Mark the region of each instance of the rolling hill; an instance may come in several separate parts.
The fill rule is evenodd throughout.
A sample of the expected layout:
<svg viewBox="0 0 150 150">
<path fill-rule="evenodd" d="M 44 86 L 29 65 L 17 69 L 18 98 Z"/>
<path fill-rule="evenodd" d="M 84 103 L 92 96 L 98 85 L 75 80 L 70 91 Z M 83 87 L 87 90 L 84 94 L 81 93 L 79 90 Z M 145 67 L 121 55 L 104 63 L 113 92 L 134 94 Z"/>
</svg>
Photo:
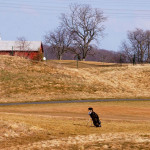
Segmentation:
<svg viewBox="0 0 150 150">
<path fill-rule="evenodd" d="M 129 64 L 124 65 L 108 63 L 92 62 L 79 62 L 79 69 L 76 68 L 76 61 L 70 60 L 61 60 L 63 61 L 52 60 L 45 62 L 33 62 L 33 61 L 15 56 L 0 56 L 0 103 L 7 102 L 16 102 L 39 101 L 62 100 L 85 99 L 90 99 L 113 98 L 150 98 L 150 65 L 139 65 L 133 66 Z"/>
</svg>

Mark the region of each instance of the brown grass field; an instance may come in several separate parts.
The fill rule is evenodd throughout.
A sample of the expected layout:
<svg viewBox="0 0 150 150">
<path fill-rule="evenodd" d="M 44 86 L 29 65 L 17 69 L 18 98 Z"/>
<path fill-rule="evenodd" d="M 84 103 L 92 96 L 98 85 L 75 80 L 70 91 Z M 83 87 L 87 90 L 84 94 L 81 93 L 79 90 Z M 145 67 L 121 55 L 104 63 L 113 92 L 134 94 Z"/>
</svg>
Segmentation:
<svg viewBox="0 0 150 150">
<path fill-rule="evenodd" d="M 61 100 L 86 99 L 91 99 L 114 98 L 142 98 L 146 99 L 150 98 L 150 65 L 139 65 L 133 66 L 129 64 L 122 65 L 118 64 L 112 64 L 96 62 L 79 62 L 79 69 L 76 68 L 76 61 L 56 61 L 56 60 L 44 62 L 33 62 L 24 58 L 8 56 L 0 56 L 0 103 L 9 102 L 41 101 Z"/>
<path fill-rule="evenodd" d="M 124 101 L 120 102 L 108 102 L 86 103 L 53 104 L 6 106 L 0 106 L 0 150 L 92 150 L 103 150 L 107 149 L 114 150 L 149 150 L 150 144 L 150 101 Z M 97 62 L 79 62 L 79 69 L 76 68 L 76 61 L 59 61 L 53 60 L 45 62 L 34 62 L 20 57 L 0 56 L 0 103 L 36 101 L 66 100 L 117 98 L 125 98 L 150 99 L 150 64 L 132 66 L 129 64 L 112 64 Z M 96 128 L 86 124 L 89 118 L 87 109 L 91 105 L 99 115 L 102 122 L 102 128 Z"/>
<path fill-rule="evenodd" d="M 149 150 L 150 144 L 150 101 L 141 101 L 127 102 L 108 102 L 86 103 L 60 104 L 29 105 L 11 106 L 0 106 L 0 149 L 7 150 L 63 150 L 95 150 L 99 149 L 101 150 L 105 149 L 120 150 L 124 149 L 127 150 L 139 150 L 137 149 Z M 87 127 L 87 122 L 89 118 L 87 109 L 90 105 L 98 113 L 102 123 L 102 127 L 98 128 L 88 125 Z"/>
</svg>

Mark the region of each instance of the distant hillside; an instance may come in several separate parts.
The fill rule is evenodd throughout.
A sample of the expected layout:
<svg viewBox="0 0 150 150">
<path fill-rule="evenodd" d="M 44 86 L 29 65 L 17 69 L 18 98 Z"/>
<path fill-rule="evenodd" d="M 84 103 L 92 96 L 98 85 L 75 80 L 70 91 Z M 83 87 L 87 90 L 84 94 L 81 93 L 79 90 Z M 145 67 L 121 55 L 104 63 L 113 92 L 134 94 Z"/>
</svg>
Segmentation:
<svg viewBox="0 0 150 150">
<path fill-rule="evenodd" d="M 30 101 L 36 101 L 59 100 L 86 99 L 112 98 L 150 98 L 150 65 L 145 65 L 143 66 L 139 65 L 135 66 L 129 65 L 125 65 L 121 66 L 116 64 L 112 64 L 96 62 L 79 62 L 79 69 L 76 69 L 76 61 L 68 61 L 70 60 L 63 61 L 59 61 L 53 60 L 45 62 L 41 62 L 37 63 L 23 58 L 18 57 L 6 56 L 0 56 L 0 102 L 7 102 Z"/>
<path fill-rule="evenodd" d="M 119 52 L 109 51 L 111 50 L 98 49 L 94 48 L 96 49 L 93 49 L 92 55 L 88 55 L 86 59 L 86 61 L 93 61 L 104 62 L 115 63 L 119 63 L 120 61 L 120 54 Z M 55 52 L 49 47 L 45 45 L 44 46 L 44 51 L 45 55 L 49 61 L 50 60 L 57 59 Z M 76 55 L 70 52 L 66 52 L 63 56 L 64 57 L 61 59 L 65 60 L 72 60 L 76 59 L 75 56 Z"/>
</svg>

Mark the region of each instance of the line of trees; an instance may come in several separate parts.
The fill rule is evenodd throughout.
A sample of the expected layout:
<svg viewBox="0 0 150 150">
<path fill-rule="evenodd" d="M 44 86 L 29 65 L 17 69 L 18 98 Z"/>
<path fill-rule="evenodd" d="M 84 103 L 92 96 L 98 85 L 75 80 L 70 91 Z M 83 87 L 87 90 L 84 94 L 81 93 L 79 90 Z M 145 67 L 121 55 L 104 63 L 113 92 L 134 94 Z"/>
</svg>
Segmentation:
<svg viewBox="0 0 150 150">
<path fill-rule="evenodd" d="M 85 60 L 87 56 L 93 54 L 93 44 L 101 37 L 103 37 L 103 33 L 104 29 L 103 23 L 106 19 L 103 14 L 103 12 L 98 9 L 94 9 L 88 5 L 76 5 L 76 4 L 70 6 L 70 13 L 68 14 L 62 14 L 61 17 L 60 21 L 60 25 L 55 31 L 47 33 L 44 38 L 45 40 L 46 45 L 49 45 L 57 55 L 57 59 L 61 60 L 63 55 L 67 52 L 69 51 L 70 52 L 82 60 Z"/>
<path fill-rule="evenodd" d="M 147 30 L 145 31 L 141 29 L 136 29 L 133 31 L 129 31 L 127 35 L 127 40 L 123 42 L 122 41 L 121 47 L 121 51 L 124 61 L 124 62 L 143 63 L 150 63 L 150 30 Z"/>
<path fill-rule="evenodd" d="M 127 40 L 123 41 L 121 44 L 121 50 L 117 53 L 112 53 L 113 57 L 109 57 L 109 56 L 110 52 L 108 51 L 102 52 L 95 51 L 96 46 L 94 44 L 100 40 L 100 38 L 103 38 L 103 32 L 105 28 L 104 27 L 103 22 L 105 22 L 106 18 L 101 10 L 97 9 L 94 9 L 88 5 L 77 5 L 75 4 L 70 6 L 70 13 L 64 14 L 61 15 L 60 21 L 60 25 L 53 31 L 47 33 L 44 37 L 45 43 L 48 47 L 45 54 L 48 56 L 48 52 L 49 53 L 53 54 L 57 56 L 57 59 L 61 60 L 66 54 L 70 57 L 72 55 L 74 55 L 74 58 L 77 58 L 81 60 L 89 59 L 89 57 L 89 56 L 93 56 L 96 55 L 101 57 L 102 61 L 107 60 L 107 62 L 112 62 L 112 61 L 116 62 L 125 63 L 129 62 L 134 63 L 146 63 L 144 62 L 150 63 L 150 30 L 145 31 L 141 29 L 136 29 L 132 31 L 128 31 L 127 36 Z M 103 56 L 98 55 L 101 53 L 106 54 L 108 55 L 101 55 Z M 111 59 L 114 58 L 114 60 L 108 61 L 109 58 Z M 94 57 L 90 57 L 93 60 Z M 98 60 L 99 60 L 95 57 L 97 61 Z"/>
<path fill-rule="evenodd" d="M 89 61 L 97 61 L 101 62 L 116 63 L 120 63 L 120 52 L 116 52 L 103 49 L 99 49 L 95 47 L 93 47 L 92 50 L 93 55 L 87 55 L 86 60 Z M 46 45 L 43 46 L 44 50 L 44 54 L 47 58 L 48 60 L 52 60 L 50 59 L 54 60 L 58 59 L 56 51 L 53 50 L 53 48 Z M 78 58 L 74 56 L 76 56 L 76 55 L 70 51 L 66 51 L 63 55 L 62 59 L 65 60 L 74 60 Z"/>
</svg>

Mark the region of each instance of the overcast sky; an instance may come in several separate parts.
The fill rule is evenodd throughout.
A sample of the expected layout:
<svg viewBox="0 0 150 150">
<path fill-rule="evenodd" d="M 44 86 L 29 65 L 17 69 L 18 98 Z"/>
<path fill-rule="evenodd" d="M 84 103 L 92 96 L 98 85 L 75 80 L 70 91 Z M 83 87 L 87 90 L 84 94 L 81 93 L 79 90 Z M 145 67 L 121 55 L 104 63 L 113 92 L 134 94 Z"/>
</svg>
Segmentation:
<svg viewBox="0 0 150 150">
<path fill-rule="evenodd" d="M 74 3 L 81 4 L 89 4 L 94 8 L 98 8 L 103 10 L 104 14 L 107 18 L 107 20 L 104 24 L 106 29 L 105 30 L 105 36 L 103 40 L 99 40 L 99 44 L 98 47 L 100 48 L 117 51 L 121 43 L 126 37 L 127 31 L 136 29 L 134 28 L 150 29 L 150 0 L 0 0 L 0 33 L 2 40 L 16 40 L 17 37 L 24 36 L 28 40 L 32 40 L 37 41 L 41 40 L 43 41 L 45 33 L 48 31 L 52 31 L 59 25 L 60 17 L 61 13 L 69 13 L 69 5 Z"/>
</svg>

